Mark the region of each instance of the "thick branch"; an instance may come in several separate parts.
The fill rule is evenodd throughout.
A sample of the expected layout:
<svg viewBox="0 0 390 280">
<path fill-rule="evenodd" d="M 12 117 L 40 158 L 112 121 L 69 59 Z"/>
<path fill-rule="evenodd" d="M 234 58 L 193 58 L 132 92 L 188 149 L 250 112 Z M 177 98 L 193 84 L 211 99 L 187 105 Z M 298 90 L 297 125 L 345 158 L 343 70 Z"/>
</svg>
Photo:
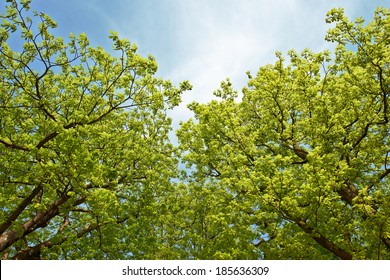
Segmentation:
<svg viewBox="0 0 390 280">
<path fill-rule="evenodd" d="M 15 260 L 37 260 L 41 259 L 41 250 L 45 248 L 50 248 L 57 244 L 51 241 L 52 240 L 47 240 L 33 247 L 29 247 L 28 249 L 18 252 L 13 258 Z M 63 243 L 62 239 L 58 244 L 59 244 Z"/>
<path fill-rule="evenodd" d="M 353 199 L 357 196 L 359 192 L 357 188 L 352 184 L 347 182 L 345 186 L 337 191 L 337 192 L 341 197 L 341 199 L 350 205 L 352 205 L 353 201 Z"/>
<path fill-rule="evenodd" d="M 49 134 L 36 145 L 36 148 L 40 149 L 41 148 L 48 142 L 53 139 L 58 135 L 58 132 L 53 132 Z M 64 126 L 64 129 L 68 129 L 76 127 L 78 125 L 83 124 L 80 122 L 73 122 L 69 124 Z"/>
<path fill-rule="evenodd" d="M 0 143 L 2 143 L 5 147 L 13 149 L 21 150 L 26 151 L 30 151 L 30 149 L 26 147 L 18 145 L 11 143 L 8 142 L 2 139 L 0 139 Z"/>
<path fill-rule="evenodd" d="M 12 222 L 16 220 L 17 218 L 23 211 L 31 202 L 33 199 L 33 198 L 44 188 L 40 185 L 36 187 L 29 196 L 25 198 L 22 202 L 7 219 L 0 227 L 0 234 L 4 233 L 7 229 L 12 223 Z"/>
<path fill-rule="evenodd" d="M 52 133 L 48 135 L 37 144 L 36 147 L 39 149 L 43 147 L 43 145 L 44 145 L 51 140 L 55 138 L 58 134 L 58 132 L 52 132 Z"/>
<path fill-rule="evenodd" d="M 307 156 L 308 152 L 302 148 L 295 142 L 294 142 L 293 146 L 293 150 L 295 154 L 299 157 L 304 160 L 307 160 Z"/>
<path fill-rule="evenodd" d="M 66 202 L 70 197 L 66 195 L 63 195 L 52 204 L 48 208 L 45 212 L 41 212 L 34 216 L 33 218 L 26 222 L 21 226 L 21 230 L 17 231 L 18 230 L 12 230 L 5 233 L 0 236 L 0 253 L 6 249 L 20 239 L 34 231 L 39 228 L 42 228 L 47 226 L 51 219 L 59 214 L 59 207 Z"/>
<path fill-rule="evenodd" d="M 346 251 L 339 247 L 331 241 L 326 238 L 322 235 L 314 232 L 314 229 L 308 226 L 304 221 L 300 220 L 295 220 L 297 221 L 294 221 L 304 232 L 308 234 L 321 246 L 331 252 L 335 255 L 341 259 L 346 260 L 350 260 L 352 259 L 352 255 Z"/>
<path fill-rule="evenodd" d="M 385 169 L 385 171 L 381 173 L 375 182 L 368 187 L 368 190 L 372 189 L 376 183 L 380 182 L 382 180 L 389 174 L 390 174 L 390 169 Z"/>
<path fill-rule="evenodd" d="M 382 242 L 386 245 L 387 249 L 390 250 L 390 238 L 382 237 L 381 238 Z"/>
<path fill-rule="evenodd" d="M 13 258 L 13 259 L 18 260 L 25 260 L 40 259 L 41 251 L 45 248 L 49 249 L 55 245 L 59 245 L 65 242 L 68 238 L 69 237 L 65 236 L 61 238 L 53 238 L 49 240 L 43 242 L 33 247 L 29 247 L 28 249 L 18 252 Z M 97 229 L 101 226 L 106 224 L 108 223 L 104 223 L 100 224 L 97 224 L 91 225 L 85 228 L 76 235 L 77 239 L 81 238 L 90 232 Z M 116 220 L 116 224 L 120 224 L 128 220 L 128 216 L 124 218 Z"/>
</svg>

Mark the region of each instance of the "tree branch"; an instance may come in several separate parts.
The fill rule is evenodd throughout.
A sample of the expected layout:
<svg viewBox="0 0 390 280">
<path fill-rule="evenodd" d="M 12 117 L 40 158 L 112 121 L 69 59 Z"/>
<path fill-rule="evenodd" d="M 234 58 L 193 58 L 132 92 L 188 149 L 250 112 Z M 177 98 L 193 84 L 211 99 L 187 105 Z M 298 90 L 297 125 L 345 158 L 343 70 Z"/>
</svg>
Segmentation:
<svg viewBox="0 0 390 280">
<path fill-rule="evenodd" d="M 2 143 L 5 147 L 13 149 L 21 150 L 26 151 L 30 151 L 30 149 L 26 147 L 14 144 L 15 143 L 10 143 L 2 139 L 0 139 L 0 143 Z"/>
<path fill-rule="evenodd" d="M 303 220 L 294 220 L 295 223 L 306 233 L 310 235 L 310 237 L 314 239 L 318 244 L 332 253 L 341 259 L 346 260 L 351 260 L 353 255 L 349 253 L 338 246 L 331 241 L 326 238 L 322 235 L 317 233 L 315 233 L 315 230 L 307 225 Z"/>
<path fill-rule="evenodd" d="M 31 194 L 22 201 L 22 202 L 7 219 L 0 227 L 0 234 L 3 234 L 12 223 L 12 222 L 16 220 L 17 218 L 31 202 L 36 195 L 43 189 L 42 185 L 40 185 L 35 188 L 34 189 Z"/>
<path fill-rule="evenodd" d="M 66 195 L 64 195 L 59 198 L 52 204 L 48 208 L 45 212 L 41 212 L 34 216 L 33 218 L 21 225 L 21 230 L 12 230 L 5 233 L 0 236 L 0 252 L 2 252 L 17 241 L 39 228 L 42 228 L 47 226 L 51 219 L 59 214 L 59 207 L 66 202 L 70 197 Z"/>
<path fill-rule="evenodd" d="M 68 238 L 67 236 L 63 236 L 62 238 L 52 238 L 37 245 L 32 247 L 30 247 L 25 250 L 19 252 L 11 259 L 20 260 L 27 260 L 40 259 L 41 257 L 41 253 L 42 249 L 46 248 L 50 248 L 56 245 L 59 245 L 65 242 Z M 81 238 L 90 232 L 99 228 L 100 226 L 108 224 L 109 223 L 103 223 L 99 224 L 91 225 L 85 228 L 76 235 L 76 238 Z M 124 218 L 116 220 L 116 224 L 120 224 L 128 220 L 129 216 Z"/>
<path fill-rule="evenodd" d="M 352 183 L 346 182 L 345 187 L 338 190 L 337 189 L 337 193 L 341 196 L 341 199 L 350 205 L 352 205 L 353 201 L 353 199 L 357 196 L 359 192 L 358 190 Z"/>
</svg>

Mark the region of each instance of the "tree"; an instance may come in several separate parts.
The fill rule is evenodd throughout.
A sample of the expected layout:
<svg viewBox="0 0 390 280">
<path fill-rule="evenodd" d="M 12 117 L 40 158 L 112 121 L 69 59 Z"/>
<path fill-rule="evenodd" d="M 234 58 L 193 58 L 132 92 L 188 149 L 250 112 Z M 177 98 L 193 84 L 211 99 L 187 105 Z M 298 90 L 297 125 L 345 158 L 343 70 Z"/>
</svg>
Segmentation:
<svg viewBox="0 0 390 280">
<path fill-rule="evenodd" d="M 191 192 L 196 193 L 209 191 L 210 201 L 216 201 L 217 210 L 204 208 L 203 216 L 205 223 L 199 230 L 198 242 L 205 244 L 225 242 L 226 258 L 251 258 L 282 259 L 390 259 L 390 190 L 389 186 L 390 160 L 389 107 L 390 83 L 390 10 L 378 8 L 372 21 L 366 26 L 361 18 L 353 22 L 346 17 L 341 9 L 332 9 L 327 16 L 327 22 L 336 24 L 328 33 L 326 39 L 337 43 L 333 57 L 328 51 L 317 53 L 306 50 L 299 54 L 293 50 L 288 53 L 288 61 L 279 52 L 275 63 L 261 67 L 256 77 L 250 77 L 240 102 L 228 79 L 215 94 L 219 99 L 206 104 L 192 103 L 189 108 L 195 113 L 196 122 L 191 120 L 183 124 L 178 134 L 185 161 L 190 169 Z M 202 257 L 207 258 L 219 258 L 221 250 L 212 248 Z M 236 237 L 228 240 L 229 231 L 234 232 Z M 237 254 L 242 243 L 246 243 L 245 249 Z"/>
<path fill-rule="evenodd" d="M 327 21 L 336 25 L 328 33 L 326 39 L 337 43 L 334 54 L 290 51 L 288 60 L 278 53 L 276 62 L 260 68 L 256 77 L 251 76 L 240 101 L 229 80 L 224 81 L 215 93 L 218 99 L 206 104 L 190 104 L 196 120 L 185 121 L 177 133 L 180 143 L 179 150 L 170 143 L 171 120 L 167 116 L 166 111 L 179 104 L 181 93 L 192 88 L 187 81 L 176 87 L 170 82 L 155 77 L 157 65 L 153 57 L 144 58 L 137 54 L 135 45 L 111 32 L 115 56 L 100 47 L 91 47 L 86 34 L 70 35 L 68 43 L 51 32 L 57 25 L 48 15 L 30 10 L 30 0 L 9 0 L 0 28 L 0 250 L 2 259 L 318 259 L 390 259 L 389 125 L 390 62 L 390 11 L 378 8 L 372 22 L 366 25 L 361 18 L 352 23 L 339 8 L 328 12 Z M 180 178 L 178 167 L 181 157 L 188 167 Z"/>
<path fill-rule="evenodd" d="M 170 181 L 177 176 L 177 152 L 167 139 L 172 124 L 165 111 L 179 104 L 181 93 L 191 87 L 186 81 L 177 88 L 167 81 L 154 77 L 157 65 L 153 57 L 144 58 L 136 53 L 136 46 L 114 33 L 110 35 L 116 55 L 111 54 L 100 47 L 91 47 L 85 34 L 70 35 L 68 44 L 50 32 L 57 25 L 48 15 L 30 10 L 30 0 L 8 0 L 6 12 L 1 15 L 2 21 L 0 31 L 0 156 L 0 250 L 2 258 L 26 259 L 37 258 L 150 258 L 164 246 L 164 236 L 158 234 L 164 212 L 165 202 L 174 192 L 174 184 Z"/>
</svg>

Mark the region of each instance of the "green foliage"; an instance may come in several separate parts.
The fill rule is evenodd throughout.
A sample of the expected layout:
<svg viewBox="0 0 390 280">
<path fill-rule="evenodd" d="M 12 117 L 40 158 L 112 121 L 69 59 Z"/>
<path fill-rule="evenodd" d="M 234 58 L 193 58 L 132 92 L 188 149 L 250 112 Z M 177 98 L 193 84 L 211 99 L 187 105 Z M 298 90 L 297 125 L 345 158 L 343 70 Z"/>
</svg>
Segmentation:
<svg viewBox="0 0 390 280">
<path fill-rule="evenodd" d="M 241 99 L 228 78 L 214 94 L 219 99 L 206 104 L 192 103 L 189 107 L 196 117 L 183 123 L 177 133 L 180 144 L 177 149 L 170 142 L 171 121 L 165 112 L 179 104 L 181 94 L 192 87 L 187 81 L 176 87 L 170 82 L 155 77 L 157 66 L 155 58 L 138 56 L 136 46 L 112 32 L 113 52 L 91 46 L 86 35 L 70 35 L 67 41 L 50 33 L 57 24 L 47 15 L 30 10 L 30 0 L 8 0 L 6 11 L 1 17 L 0 34 L 0 252 L 3 259 L 390 259 L 390 245 L 389 137 L 390 51 L 390 10 L 378 8 L 372 21 L 366 25 L 361 18 L 351 22 L 340 8 L 331 10 L 326 20 L 334 25 L 325 38 L 337 44 L 334 52 L 289 51 L 287 59 L 278 51 L 275 63 L 261 67 L 255 77 L 248 73 L 249 80 Z M 186 170 L 179 172 L 178 163 L 186 163 Z"/>
<path fill-rule="evenodd" d="M 29 11 L 31 1 L 8 1 L 7 12 L 1 16 L 2 20 L 0 31 L 0 75 L 1 79 L 0 102 L 0 180 L 1 184 L 0 195 L 0 250 L 3 258 L 141 258 L 158 250 L 160 240 L 155 238 L 164 197 L 171 195 L 174 189 L 170 181 L 177 176 L 177 152 L 169 142 L 168 134 L 171 129 L 171 121 L 166 114 L 166 110 L 179 104 L 181 93 L 191 87 L 186 81 L 178 89 L 169 82 L 155 77 L 157 65 L 153 57 L 144 58 L 136 53 L 136 46 L 114 33 L 110 35 L 115 52 L 115 56 L 100 47 L 91 47 L 85 34 L 76 35 L 71 34 L 67 43 L 61 38 L 55 36 L 49 31 L 57 25 L 48 15 Z"/>
<path fill-rule="evenodd" d="M 390 259 L 389 186 L 389 155 L 390 151 L 389 132 L 390 54 L 389 50 L 390 10 L 377 9 L 373 21 L 365 26 L 360 18 L 351 23 L 341 9 L 333 9 L 328 13 L 327 22 L 337 24 L 328 32 L 327 39 L 338 43 L 333 58 L 329 52 L 316 53 L 306 50 L 299 54 L 292 50 L 286 59 L 279 52 L 275 63 L 260 68 L 256 77 L 250 78 L 240 102 L 235 102 L 232 88 L 228 82 L 223 82 L 216 95 L 223 99 L 205 104 L 194 103 L 190 105 L 197 121 L 191 120 L 183 124 L 178 134 L 188 168 L 193 170 L 189 179 L 194 193 L 198 188 L 207 189 L 209 184 L 213 190 L 208 200 L 221 203 L 221 207 L 206 208 L 203 213 L 206 220 L 215 218 L 217 222 L 202 231 L 200 244 L 210 244 L 211 240 L 207 232 L 219 232 L 212 241 L 214 245 L 224 242 L 229 250 L 227 258 L 307 259 Z M 202 258 L 224 258 L 224 250 L 213 245 Z M 230 229 L 234 229 L 236 238 L 243 238 L 237 233 L 242 233 L 247 242 L 246 247 L 227 238 Z M 233 252 L 244 247 L 238 256 Z"/>
</svg>

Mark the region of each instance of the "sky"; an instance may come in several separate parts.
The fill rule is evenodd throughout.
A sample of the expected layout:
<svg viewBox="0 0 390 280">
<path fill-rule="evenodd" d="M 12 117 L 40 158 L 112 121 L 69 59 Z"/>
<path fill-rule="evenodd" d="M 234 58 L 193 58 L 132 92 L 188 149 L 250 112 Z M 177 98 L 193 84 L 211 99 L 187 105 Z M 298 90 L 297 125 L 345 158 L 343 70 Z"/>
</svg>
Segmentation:
<svg viewBox="0 0 390 280">
<path fill-rule="evenodd" d="M 213 99 L 213 92 L 218 88 L 221 81 L 229 77 L 233 83 L 233 87 L 240 92 L 248 81 L 246 73 L 248 71 L 255 75 L 259 67 L 275 61 L 275 51 L 281 51 L 285 54 L 290 48 L 299 51 L 308 48 L 316 52 L 335 47 L 324 40 L 326 32 L 331 26 L 325 23 L 326 12 L 335 7 L 343 7 L 348 18 L 353 19 L 361 16 L 369 22 L 377 6 L 390 7 L 390 0 L 108 0 L 33 0 L 31 8 L 48 14 L 59 24 L 56 33 L 65 38 L 72 32 L 76 34 L 86 33 L 92 45 L 110 50 L 112 43 L 108 38 L 110 30 L 118 32 L 120 36 L 128 39 L 139 47 L 139 54 L 146 55 L 151 54 L 156 58 L 159 68 L 157 75 L 176 84 L 187 79 L 193 86 L 193 90 L 184 94 L 182 104 L 170 113 L 174 126 L 192 116 L 186 105 L 193 101 L 204 103 Z"/>
</svg>

